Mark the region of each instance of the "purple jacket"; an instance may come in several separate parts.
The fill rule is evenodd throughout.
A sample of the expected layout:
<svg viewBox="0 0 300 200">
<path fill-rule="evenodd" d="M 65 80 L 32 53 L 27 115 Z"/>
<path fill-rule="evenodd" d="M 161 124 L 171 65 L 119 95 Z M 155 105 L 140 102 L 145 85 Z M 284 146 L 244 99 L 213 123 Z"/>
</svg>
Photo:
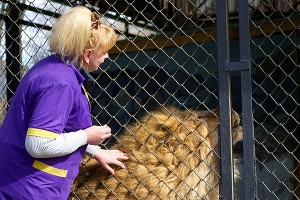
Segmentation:
<svg viewBox="0 0 300 200">
<path fill-rule="evenodd" d="M 55 138 L 60 134 L 66 132 L 78 131 L 80 129 L 84 129 L 92 125 L 89 105 L 82 85 L 84 78 L 73 64 L 67 65 L 62 61 L 58 55 L 52 55 L 39 62 L 28 71 L 22 80 L 14 96 L 5 119 L 0 129 L 0 200 L 14 199 L 29 200 L 51 199 L 60 200 L 65 200 L 69 196 L 71 185 L 78 173 L 81 159 L 86 149 L 86 145 L 81 147 L 71 154 L 62 157 L 39 159 L 35 159 L 28 154 L 25 148 L 25 140 L 26 134 L 42 137 L 51 138 Z"/>
</svg>

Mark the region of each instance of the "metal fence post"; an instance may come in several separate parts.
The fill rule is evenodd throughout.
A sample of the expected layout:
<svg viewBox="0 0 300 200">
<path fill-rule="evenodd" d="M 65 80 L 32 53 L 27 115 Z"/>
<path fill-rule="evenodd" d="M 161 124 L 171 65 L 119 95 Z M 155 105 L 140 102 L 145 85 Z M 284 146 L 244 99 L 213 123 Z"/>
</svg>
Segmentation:
<svg viewBox="0 0 300 200">
<path fill-rule="evenodd" d="M 217 32 L 218 54 L 218 66 L 219 88 L 219 94 L 220 116 L 220 144 L 221 166 L 221 172 L 220 195 L 220 199 L 226 199 L 230 200 L 234 198 L 233 189 L 233 169 L 232 148 L 231 127 L 231 104 L 230 73 L 225 70 L 225 64 L 229 59 L 229 50 L 228 27 L 228 11 L 227 0 L 220 0 L 216 2 L 217 10 Z"/>
<path fill-rule="evenodd" d="M 6 72 L 7 84 L 7 101 L 10 102 L 14 93 L 19 85 L 20 78 L 21 60 L 20 62 L 21 56 L 21 28 L 19 22 L 20 15 L 20 11 L 18 7 L 16 5 L 17 1 L 11 1 L 11 3 L 9 3 L 9 8 L 7 16 L 4 17 L 5 25 L 6 29 L 5 33 L 6 45 L 5 52 L 6 50 L 6 64 L 7 68 Z"/>
<path fill-rule="evenodd" d="M 243 131 L 244 135 L 243 146 L 244 168 L 245 195 L 245 199 L 250 200 L 255 198 L 256 191 L 255 162 L 255 148 L 253 120 L 252 107 L 252 91 L 251 78 L 250 55 L 250 45 L 249 22 L 248 5 L 248 1 L 243 0 L 239 0 L 239 28 L 240 50 L 240 61 L 248 63 L 248 69 L 244 70 L 241 70 L 241 87 L 242 107 L 242 111 Z"/>
<path fill-rule="evenodd" d="M 252 94 L 251 79 L 250 56 L 250 41 L 249 26 L 248 1 L 243 0 L 239 0 L 239 30 L 240 52 L 240 62 L 230 62 L 228 27 L 228 11 L 227 0 L 221 0 L 217 2 L 217 25 L 218 49 L 219 89 L 220 111 L 220 138 L 221 171 L 220 197 L 223 199 L 234 199 L 233 178 L 233 165 L 231 129 L 230 125 L 231 123 L 230 114 L 231 102 L 230 73 L 232 71 L 240 71 L 241 75 L 242 116 L 244 137 L 243 143 L 244 169 L 244 178 L 245 186 L 244 190 L 245 194 L 245 199 L 255 199 L 255 190 L 256 186 L 255 169 L 254 138 L 252 108 Z"/>
</svg>

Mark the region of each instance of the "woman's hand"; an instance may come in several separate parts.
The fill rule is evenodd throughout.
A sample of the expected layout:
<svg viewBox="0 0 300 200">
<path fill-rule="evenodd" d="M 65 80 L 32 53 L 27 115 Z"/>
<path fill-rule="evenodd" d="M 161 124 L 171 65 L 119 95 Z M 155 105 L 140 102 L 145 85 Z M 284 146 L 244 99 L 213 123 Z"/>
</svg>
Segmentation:
<svg viewBox="0 0 300 200">
<path fill-rule="evenodd" d="M 87 134 L 87 144 L 98 145 L 102 143 L 103 141 L 111 136 L 111 130 L 109 126 L 105 125 L 103 126 L 92 126 L 84 130 Z"/>
<path fill-rule="evenodd" d="M 129 159 L 128 155 L 127 154 L 122 152 L 123 151 L 115 150 L 107 150 L 101 149 L 94 154 L 94 157 L 101 166 L 109 173 L 113 175 L 115 174 L 114 170 L 110 167 L 110 165 L 114 165 L 124 169 L 125 167 L 125 165 L 120 161 L 124 161 Z"/>
</svg>

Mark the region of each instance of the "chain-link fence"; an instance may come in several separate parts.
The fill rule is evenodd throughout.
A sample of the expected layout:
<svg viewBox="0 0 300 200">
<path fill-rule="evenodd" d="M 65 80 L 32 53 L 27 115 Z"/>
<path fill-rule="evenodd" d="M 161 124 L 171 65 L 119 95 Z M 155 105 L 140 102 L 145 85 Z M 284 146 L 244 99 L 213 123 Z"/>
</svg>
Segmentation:
<svg viewBox="0 0 300 200">
<path fill-rule="evenodd" d="M 251 43 L 252 43 L 251 56 L 253 63 L 253 70 L 252 74 L 253 86 L 253 109 L 255 128 L 257 172 L 258 196 L 264 199 L 299 199 L 299 117 L 299 80 L 297 77 L 299 74 L 299 22 L 297 16 L 299 16 L 299 1 L 279 1 L 269 2 L 267 1 L 262 4 L 261 9 L 251 14 L 251 23 L 253 27 Z M 256 20 L 258 16 L 264 16 L 262 20 Z M 256 36 L 260 32 L 262 36 Z"/>
<path fill-rule="evenodd" d="M 132 0 L 119 1 L 113 0 L 79 1 L 5 0 L 1 2 L 1 31 L 0 112 L 2 121 L 16 87 L 24 74 L 40 59 L 51 53 L 48 44 L 48 37 L 53 24 L 59 15 L 78 5 L 83 5 L 101 14 L 103 22 L 114 28 L 118 34 L 118 42 L 110 52 L 110 61 L 106 61 L 100 69 L 92 74 L 96 81 L 96 86 L 89 93 L 91 105 L 91 113 L 94 124 L 108 124 L 112 129 L 113 136 L 103 144 L 102 148 L 121 148 L 130 155 L 131 161 L 126 164 L 127 170 L 117 170 L 116 176 L 109 176 L 91 159 L 85 157 L 82 162 L 80 174 L 74 183 L 70 199 L 177 199 L 214 199 L 221 194 L 219 190 L 220 172 L 220 163 L 218 127 L 219 121 L 218 112 L 219 98 L 217 19 L 217 0 L 154 0 L 150 1 Z M 255 141 L 256 181 L 256 198 L 261 199 L 300 199 L 299 125 L 300 121 L 299 104 L 300 98 L 299 79 L 300 73 L 299 60 L 299 50 L 300 0 L 248 0 L 251 62 L 253 116 Z M 233 122 L 232 135 L 234 146 L 235 185 L 234 190 L 236 199 L 244 199 L 244 182 L 243 147 L 239 130 Z M 240 54 L 238 46 L 241 42 L 238 36 L 238 0 L 228 1 L 229 28 L 227 33 L 230 41 L 230 61 L 238 61 Z M 241 76 L 237 70 L 230 73 L 231 84 L 230 99 L 233 108 L 240 116 L 242 122 Z M 238 117 L 232 111 L 232 118 L 238 122 Z"/>
</svg>

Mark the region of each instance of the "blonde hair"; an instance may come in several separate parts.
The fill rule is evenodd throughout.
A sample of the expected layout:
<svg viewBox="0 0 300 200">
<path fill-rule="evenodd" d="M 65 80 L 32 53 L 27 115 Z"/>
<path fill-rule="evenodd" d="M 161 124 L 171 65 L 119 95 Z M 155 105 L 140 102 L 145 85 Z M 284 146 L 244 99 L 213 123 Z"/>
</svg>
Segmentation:
<svg viewBox="0 0 300 200">
<path fill-rule="evenodd" d="M 117 36 L 114 30 L 110 27 L 104 24 L 100 24 L 100 17 L 97 13 L 93 12 L 83 6 L 79 6 L 72 9 L 67 13 L 62 15 L 57 21 L 52 30 L 52 33 L 50 37 L 50 47 L 53 52 L 59 54 L 64 57 L 68 57 L 72 62 L 80 62 L 84 49 L 89 48 L 95 51 L 100 51 L 103 53 L 105 53 L 115 45 Z"/>
</svg>

